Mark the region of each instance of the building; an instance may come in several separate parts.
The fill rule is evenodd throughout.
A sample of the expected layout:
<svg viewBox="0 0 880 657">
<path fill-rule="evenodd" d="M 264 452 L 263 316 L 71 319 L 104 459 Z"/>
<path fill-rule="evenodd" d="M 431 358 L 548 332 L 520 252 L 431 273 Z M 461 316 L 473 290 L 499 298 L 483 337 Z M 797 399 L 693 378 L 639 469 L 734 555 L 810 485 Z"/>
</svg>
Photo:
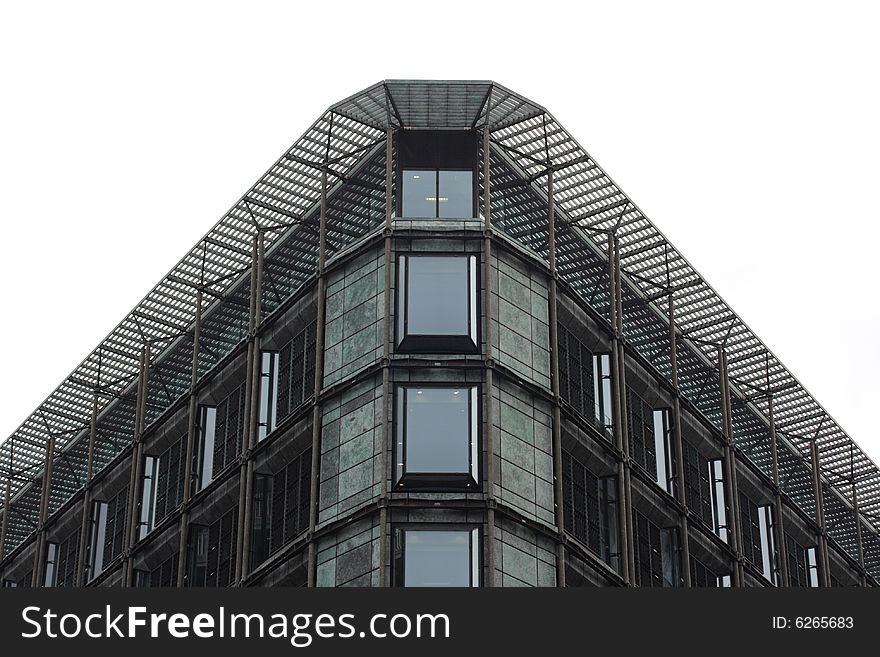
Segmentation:
<svg viewBox="0 0 880 657">
<path fill-rule="evenodd" d="M 329 586 L 357 585 L 560 586 L 875 586 L 880 576 L 880 471 L 546 109 L 493 82 L 384 81 L 331 106 L 19 428 L 0 447 L 0 476 L 5 477 L 0 572 L 6 586 Z"/>
</svg>

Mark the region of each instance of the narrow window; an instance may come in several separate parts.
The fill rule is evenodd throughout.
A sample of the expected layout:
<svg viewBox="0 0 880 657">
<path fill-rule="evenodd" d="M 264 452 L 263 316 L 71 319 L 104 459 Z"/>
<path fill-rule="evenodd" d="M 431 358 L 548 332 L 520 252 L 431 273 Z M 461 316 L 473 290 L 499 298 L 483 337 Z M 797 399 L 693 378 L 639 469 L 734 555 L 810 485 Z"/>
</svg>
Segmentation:
<svg viewBox="0 0 880 657">
<path fill-rule="evenodd" d="M 807 562 L 809 582 L 809 587 L 819 587 L 817 556 L 817 552 L 816 547 L 809 547 L 806 551 Z"/>
<path fill-rule="evenodd" d="M 669 493 L 674 495 L 673 483 L 672 453 L 671 444 L 673 428 L 671 408 L 653 410 L 653 424 L 656 479 L 658 485 Z"/>
<path fill-rule="evenodd" d="M 600 557 L 614 569 L 619 571 L 618 527 L 617 492 L 617 481 L 615 477 L 606 477 L 599 480 L 599 513 Z"/>
<path fill-rule="evenodd" d="M 396 393 L 396 433 L 395 456 L 397 486 L 401 488 L 439 489 L 448 488 L 476 488 L 478 479 L 478 387 L 465 385 L 452 387 L 420 386 L 398 386 Z"/>
<path fill-rule="evenodd" d="M 103 573 L 105 548 L 107 537 L 108 502 L 93 500 L 89 529 L 90 533 L 88 547 L 88 570 L 87 579 L 91 580 Z"/>
<path fill-rule="evenodd" d="M 612 396 L 612 386 L 611 375 L 610 354 L 605 353 L 593 355 L 595 417 L 600 428 L 610 434 L 613 429 Z"/>
<path fill-rule="evenodd" d="M 262 563 L 269 556 L 270 542 L 270 521 L 269 514 L 272 477 L 269 475 L 255 474 L 254 484 L 253 505 L 251 566 L 254 567 Z"/>
<path fill-rule="evenodd" d="M 158 489 L 157 484 L 159 473 L 159 457 L 148 455 L 144 457 L 144 469 L 142 491 L 140 527 L 139 537 L 142 539 L 152 530 L 155 524 L 156 512 L 156 501 Z"/>
<path fill-rule="evenodd" d="M 716 459 L 708 462 L 710 474 L 714 532 L 724 541 L 728 542 L 728 535 L 727 516 L 724 485 L 724 471 L 722 459 Z"/>
<path fill-rule="evenodd" d="M 44 587 L 52 587 L 56 586 L 57 570 L 57 564 L 59 548 L 59 543 L 49 542 L 47 545 L 46 561 L 45 566 L 45 576 Z"/>
<path fill-rule="evenodd" d="M 397 586 L 412 587 L 478 587 L 480 583 L 480 549 L 479 530 L 475 528 L 470 530 L 421 530 L 409 529 L 395 531 L 395 582 Z"/>
<path fill-rule="evenodd" d="M 775 577 L 775 566 L 774 562 L 775 548 L 773 534 L 773 508 L 770 504 L 758 508 L 760 541 L 762 560 L 761 568 L 763 576 L 772 583 L 776 584 Z"/>
<path fill-rule="evenodd" d="M 276 411 L 278 399 L 278 372 L 279 356 L 278 352 L 263 352 L 261 360 L 260 395 L 260 400 L 258 426 L 258 441 L 262 441 L 267 435 L 273 431 L 276 425 Z"/>
<path fill-rule="evenodd" d="M 187 586 L 192 587 L 203 587 L 207 585 L 209 544 L 209 527 L 200 525 L 191 525 L 189 529 L 188 554 L 188 577 Z"/>
<path fill-rule="evenodd" d="M 678 528 L 665 528 L 661 530 L 661 558 L 663 578 L 662 587 L 675 587 L 679 585 L 679 539 Z"/>
<path fill-rule="evenodd" d="M 217 409 L 213 406 L 200 405 L 198 413 L 197 444 L 194 453 L 193 475 L 194 491 L 198 491 L 206 487 L 212 481 L 216 430 Z"/>
<path fill-rule="evenodd" d="M 398 263 L 397 306 L 397 346 L 400 351 L 419 353 L 474 353 L 479 351 L 478 333 L 477 260 L 475 256 L 410 256 L 400 256 Z"/>
<path fill-rule="evenodd" d="M 718 576 L 718 588 L 731 588 L 731 577 L 728 573 L 727 575 L 722 575 Z"/>
</svg>

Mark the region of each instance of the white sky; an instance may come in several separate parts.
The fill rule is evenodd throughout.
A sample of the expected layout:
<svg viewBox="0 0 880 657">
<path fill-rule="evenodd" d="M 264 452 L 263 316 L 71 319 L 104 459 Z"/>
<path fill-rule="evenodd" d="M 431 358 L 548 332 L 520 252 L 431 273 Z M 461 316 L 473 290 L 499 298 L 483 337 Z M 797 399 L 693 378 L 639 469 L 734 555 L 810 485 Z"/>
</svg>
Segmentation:
<svg viewBox="0 0 880 657">
<path fill-rule="evenodd" d="M 16 2 L 0 0 L 0 179 L 3 256 L 0 263 L 4 310 L 0 330 L 0 438 L 6 438 L 54 388 L 328 105 L 383 78 L 493 79 L 545 106 L 559 119 L 866 451 L 880 463 L 880 432 L 877 428 L 880 304 L 877 297 L 877 182 L 880 177 L 879 11 L 873 3 L 753 2 L 572 3 L 552 2 L 323 2 L 173 2 Z"/>
</svg>

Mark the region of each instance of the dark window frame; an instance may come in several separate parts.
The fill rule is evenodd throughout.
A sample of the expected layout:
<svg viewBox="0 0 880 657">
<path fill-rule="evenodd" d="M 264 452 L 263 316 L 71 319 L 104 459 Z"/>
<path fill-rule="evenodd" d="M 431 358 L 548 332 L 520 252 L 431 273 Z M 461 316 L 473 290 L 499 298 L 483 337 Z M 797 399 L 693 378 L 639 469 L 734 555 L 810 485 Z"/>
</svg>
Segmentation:
<svg viewBox="0 0 880 657">
<path fill-rule="evenodd" d="M 482 464 L 482 387 L 479 383 L 461 382 L 463 383 L 433 381 L 431 382 L 407 382 L 395 383 L 393 391 L 393 408 L 392 433 L 394 437 L 392 448 L 394 468 L 394 490 L 405 491 L 447 491 L 478 492 L 482 490 L 481 480 Z M 417 388 L 450 389 L 458 388 L 467 391 L 471 414 L 469 418 L 469 431 L 468 472 L 456 473 L 442 473 L 406 472 L 406 390 Z M 402 443 L 402 454 L 398 444 Z M 402 440 L 398 440 L 402 433 Z"/>
<path fill-rule="evenodd" d="M 481 258 L 479 254 L 471 253 L 428 252 L 398 252 L 395 260 L 396 274 L 395 304 L 394 309 L 395 353 L 438 353 L 479 354 L 481 350 L 482 330 Z M 467 260 L 467 302 L 468 330 L 467 334 L 450 335 L 428 334 L 408 334 L 409 322 L 407 296 L 409 292 L 408 265 L 410 258 L 458 258 Z"/>
<path fill-rule="evenodd" d="M 468 588 L 483 587 L 483 557 L 484 533 L 482 525 L 459 523 L 400 523 L 392 526 L 391 536 L 392 542 L 392 582 L 394 587 L 406 587 L 405 579 L 406 549 L 406 532 L 450 532 L 467 533 L 469 537 L 469 548 L 468 552 L 470 561 Z"/>
</svg>

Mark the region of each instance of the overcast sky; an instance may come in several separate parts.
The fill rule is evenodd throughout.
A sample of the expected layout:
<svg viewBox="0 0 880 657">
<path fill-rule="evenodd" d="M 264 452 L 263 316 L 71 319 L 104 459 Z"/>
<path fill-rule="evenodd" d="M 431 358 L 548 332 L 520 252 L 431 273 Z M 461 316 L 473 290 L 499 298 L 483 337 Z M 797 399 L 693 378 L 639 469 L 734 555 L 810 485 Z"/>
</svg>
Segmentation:
<svg viewBox="0 0 880 657">
<path fill-rule="evenodd" d="M 202 2 L 80 2 L 2 2 L 0 8 L 0 183 L 2 187 L 3 319 L 0 325 L 0 439 L 7 437 L 328 105 L 382 78 L 493 79 L 547 107 L 868 453 L 880 463 L 880 432 L 877 427 L 880 304 L 877 293 L 877 188 L 880 171 L 879 15 L 867 2 L 642 3 L 478 2 Z"/>
</svg>

